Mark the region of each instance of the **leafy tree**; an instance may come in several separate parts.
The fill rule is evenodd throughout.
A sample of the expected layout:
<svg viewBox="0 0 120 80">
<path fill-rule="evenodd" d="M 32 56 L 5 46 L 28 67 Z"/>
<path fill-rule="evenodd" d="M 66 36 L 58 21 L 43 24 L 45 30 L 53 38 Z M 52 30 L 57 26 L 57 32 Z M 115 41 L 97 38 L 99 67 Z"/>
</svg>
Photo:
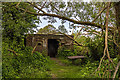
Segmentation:
<svg viewBox="0 0 120 80">
<path fill-rule="evenodd" d="M 59 34 L 58 30 L 57 32 L 56 29 L 53 25 L 49 24 L 43 28 L 40 28 L 38 32 L 36 33 L 39 34 Z"/>
<path fill-rule="evenodd" d="M 34 28 L 38 27 L 34 24 L 39 21 L 36 20 L 38 20 L 36 16 L 32 15 L 22 11 L 22 10 L 17 9 L 15 8 L 18 3 L 14 2 L 9 2 L 11 3 L 7 2 L 5 2 L 4 1 L 2 10 L 3 14 L 2 22 L 3 34 L 2 32 L 3 36 L 3 41 L 8 43 L 9 45 L 13 45 L 14 43 L 14 46 L 18 46 L 17 45 L 22 43 L 23 46 L 23 40 L 24 42 L 23 38 L 24 40 L 24 35 L 28 33 L 29 32 L 34 32 L 33 29 Z M 34 12 L 36 12 L 36 10 L 31 6 L 25 3 L 22 3 L 18 6 L 22 6 L 22 7 L 30 10 Z"/>
<path fill-rule="evenodd" d="M 118 53 L 120 56 L 120 50 L 119 46 L 120 40 L 120 29 L 119 25 L 120 17 L 119 19 L 120 13 L 119 15 L 120 2 L 114 3 L 109 3 L 112 5 L 107 5 L 109 4 L 105 2 L 101 3 L 94 3 L 96 2 L 87 3 L 79 2 L 81 3 L 71 2 L 67 2 L 67 6 L 65 3 L 66 2 L 46 2 L 42 1 L 44 2 L 29 2 L 27 3 L 34 7 L 38 10 L 37 12 L 33 12 L 33 11 L 26 9 L 28 8 L 23 8 L 22 6 L 18 6 L 17 9 L 19 9 L 33 15 L 41 16 L 45 16 L 45 19 L 49 19 L 49 22 L 53 23 L 57 22 L 56 19 L 57 18 L 62 19 L 65 23 L 65 21 L 69 21 L 70 22 L 70 26 L 75 27 L 77 23 L 77 26 L 81 27 L 82 24 L 83 26 L 82 25 L 83 30 L 81 31 L 87 32 L 89 34 L 93 34 L 98 35 L 104 37 L 105 31 L 106 33 L 108 32 L 108 35 L 105 37 L 110 37 L 108 38 L 113 40 L 112 41 L 116 44 L 119 49 L 118 48 Z M 109 16 L 106 14 L 110 13 L 110 15 Z M 107 8 L 107 12 L 105 11 Z M 107 42 L 107 38 L 105 38 L 106 40 Z M 116 25 L 113 24 L 117 23 L 116 24 Z M 109 9 L 110 6 L 110 11 Z M 116 16 L 116 20 L 115 18 Z M 107 27 L 108 25 L 108 28 Z M 106 32 L 105 30 L 106 29 Z M 118 36 L 115 36 L 116 35 Z M 106 44 L 107 46 L 107 43 Z M 107 30 L 108 29 L 108 31 Z"/>
<path fill-rule="evenodd" d="M 64 33 L 68 33 L 64 25 L 60 25 L 58 28 L 60 32 Z"/>
<path fill-rule="evenodd" d="M 86 3 L 82 2 L 78 3 L 74 2 L 67 2 L 67 6 L 65 3 L 66 2 L 46 2 L 42 1 L 44 2 L 37 2 L 39 3 L 32 2 L 34 3 L 28 2 L 28 3 L 33 6 L 37 9 L 39 13 L 35 13 L 31 11 L 24 9 L 20 9 L 34 15 L 43 16 L 48 16 L 45 18 L 50 20 L 48 21 L 56 22 L 55 19 L 55 17 L 63 20 L 64 21 L 68 21 L 70 22 L 72 27 L 76 25 L 74 24 L 78 24 L 78 26 L 84 25 L 85 26 L 83 30 L 84 31 L 89 32 L 93 34 L 95 33 L 102 34 L 98 31 L 102 31 L 105 32 L 106 17 L 106 13 L 105 9 L 106 10 L 108 6 L 106 2 L 101 3 L 97 2 L 99 3 L 94 2 Z M 108 23 L 108 27 L 110 35 L 115 34 L 112 32 L 114 32 L 119 36 L 118 32 L 120 32 L 119 29 L 119 9 L 118 11 L 119 7 L 119 2 L 117 3 L 111 3 L 111 7 L 109 12 L 110 12 L 109 18 L 110 23 Z M 117 25 L 118 26 L 114 25 L 117 21 Z M 119 39 L 117 44 L 119 45 Z M 20 5 L 19 8 L 21 8 Z M 116 20 L 115 18 L 116 15 Z"/>
<path fill-rule="evenodd" d="M 32 15 L 22 11 L 22 10 L 17 9 L 16 6 L 19 3 L 13 2 L 4 2 L 2 6 L 3 6 L 2 11 L 3 12 L 2 17 L 3 15 L 2 22 L 3 33 L 2 50 L 2 77 L 3 79 L 10 78 L 43 78 L 50 77 L 50 75 L 45 71 L 48 69 L 47 65 L 48 61 L 49 61 L 47 57 L 44 57 L 41 53 L 37 52 L 34 53 L 36 54 L 31 55 L 32 49 L 33 51 L 32 47 L 25 47 L 24 45 L 24 41 L 25 35 L 29 33 L 33 33 L 35 31 L 32 29 L 38 27 L 34 24 L 38 22 L 39 22 L 36 16 Z M 21 3 L 18 5 L 24 8 L 25 8 L 34 12 L 36 12 L 36 10 L 30 5 L 25 3 Z"/>
</svg>

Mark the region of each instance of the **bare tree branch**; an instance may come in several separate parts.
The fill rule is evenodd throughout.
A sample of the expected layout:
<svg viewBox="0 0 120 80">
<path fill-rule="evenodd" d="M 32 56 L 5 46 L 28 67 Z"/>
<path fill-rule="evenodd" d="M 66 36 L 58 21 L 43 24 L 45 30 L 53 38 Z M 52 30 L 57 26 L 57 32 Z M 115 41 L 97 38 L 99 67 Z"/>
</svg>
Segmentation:
<svg viewBox="0 0 120 80">
<path fill-rule="evenodd" d="M 60 12 L 56 7 L 51 4 L 53 3 L 50 3 L 51 6 L 56 9 L 56 11 Z"/>
<path fill-rule="evenodd" d="M 15 6 L 18 7 L 20 3 L 20 2 Z"/>
</svg>

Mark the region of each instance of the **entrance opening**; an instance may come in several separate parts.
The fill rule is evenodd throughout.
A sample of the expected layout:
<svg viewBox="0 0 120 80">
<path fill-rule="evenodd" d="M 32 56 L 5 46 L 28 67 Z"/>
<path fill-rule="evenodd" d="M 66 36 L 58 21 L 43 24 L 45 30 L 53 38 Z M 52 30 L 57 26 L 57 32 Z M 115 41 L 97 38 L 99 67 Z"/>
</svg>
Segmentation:
<svg viewBox="0 0 120 80">
<path fill-rule="evenodd" d="M 56 39 L 48 39 L 48 56 L 53 57 L 55 57 L 57 54 L 59 43 Z"/>
</svg>

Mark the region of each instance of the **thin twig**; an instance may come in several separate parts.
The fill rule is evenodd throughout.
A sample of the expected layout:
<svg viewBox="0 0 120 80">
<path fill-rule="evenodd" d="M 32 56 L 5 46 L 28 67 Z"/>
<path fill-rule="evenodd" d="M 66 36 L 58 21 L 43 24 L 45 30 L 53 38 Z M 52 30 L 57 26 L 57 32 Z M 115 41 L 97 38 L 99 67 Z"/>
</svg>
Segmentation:
<svg viewBox="0 0 120 80">
<path fill-rule="evenodd" d="M 108 9 L 106 8 L 110 6 L 111 5 L 107 5 L 106 7 L 101 10 L 92 22 L 96 22 L 95 21 L 102 13 L 105 9 Z"/>
<path fill-rule="evenodd" d="M 19 0 L 19 3 L 15 6 L 18 7 L 20 3 L 20 2 Z"/>
<path fill-rule="evenodd" d="M 80 46 L 84 47 L 88 47 L 86 46 L 84 46 L 78 42 L 70 36 L 66 34 L 59 31 L 59 30 L 55 30 L 57 31 L 64 35 L 75 42 L 77 44 Z"/>
<path fill-rule="evenodd" d="M 36 8 L 40 11 L 42 11 L 43 13 L 47 13 L 44 11 L 36 5 L 30 2 L 26 2 L 28 3 L 35 7 Z"/>
<path fill-rule="evenodd" d="M 79 31 L 74 39 L 76 39 L 82 30 L 84 28 L 82 27 Z"/>
<path fill-rule="evenodd" d="M 41 8 L 42 9 L 43 9 L 46 3 L 46 1 Z"/>
<path fill-rule="evenodd" d="M 60 12 L 56 7 L 51 4 L 53 3 L 50 3 L 51 6 L 59 12 Z"/>
<path fill-rule="evenodd" d="M 14 50 L 10 49 L 7 50 L 11 52 L 14 54 L 16 55 L 14 56 L 18 56 L 16 52 Z"/>
<path fill-rule="evenodd" d="M 33 53 L 35 50 L 38 44 L 38 42 L 33 49 L 32 52 L 32 56 L 33 54 Z"/>
</svg>

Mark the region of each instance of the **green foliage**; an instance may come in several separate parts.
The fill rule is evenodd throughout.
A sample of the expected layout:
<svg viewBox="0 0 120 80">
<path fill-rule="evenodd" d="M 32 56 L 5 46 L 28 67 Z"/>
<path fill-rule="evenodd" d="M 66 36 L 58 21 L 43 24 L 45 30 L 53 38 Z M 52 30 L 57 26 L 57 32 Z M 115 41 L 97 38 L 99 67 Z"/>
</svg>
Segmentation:
<svg viewBox="0 0 120 80">
<path fill-rule="evenodd" d="M 102 63 L 100 69 L 97 71 L 95 76 L 99 77 L 100 78 L 112 78 L 115 71 L 115 70 L 112 63 L 109 63 L 109 60 L 107 59 L 102 61 L 104 62 Z M 112 60 L 115 66 L 117 66 L 118 60 L 117 58 L 113 58 Z M 119 74 L 119 73 L 117 73 L 116 76 L 117 79 Z M 100 77 L 100 75 L 101 75 L 101 76 Z"/>
<path fill-rule="evenodd" d="M 77 54 L 74 54 L 72 50 L 68 49 L 67 50 L 65 46 L 61 46 L 63 47 L 59 47 L 57 57 L 60 57 L 67 58 L 67 56 L 75 56 Z"/>
<path fill-rule="evenodd" d="M 98 60 L 103 56 L 104 48 L 104 39 L 102 38 L 96 37 L 93 41 L 91 38 L 87 38 L 87 44 L 86 44 L 89 48 L 90 52 L 88 54 L 89 57 L 94 60 Z"/>
<path fill-rule="evenodd" d="M 60 25 L 58 28 L 59 31 L 63 33 L 68 33 L 64 25 Z"/>
<path fill-rule="evenodd" d="M 89 48 L 88 56 L 92 59 L 95 60 L 101 60 L 99 59 L 103 56 L 104 50 L 104 44 L 105 46 L 104 42 L 104 38 L 101 38 L 98 36 L 94 37 L 93 39 L 89 38 L 86 38 L 87 41 L 85 42 L 88 44 L 86 44 Z M 118 52 L 117 47 L 113 42 L 108 41 L 108 48 L 111 58 L 113 58 L 118 57 L 116 56 Z"/>
<path fill-rule="evenodd" d="M 89 50 L 88 47 L 85 47 L 74 45 L 74 53 L 81 56 L 85 56 L 88 55 Z M 76 39 L 76 41 L 86 46 L 86 45 L 88 42 L 87 41 L 87 37 L 83 36 L 78 36 Z M 77 35 L 76 33 L 75 36 Z"/>
<path fill-rule="evenodd" d="M 43 53 L 36 52 L 32 55 L 31 56 L 32 48 L 30 47 L 23 47 L 23 49 L 19 48 L 16 48 L 15 51 L 16 52 L 18 56 L 15 56 L 12 52 L 8 51 L 8 49 L 7 44 L 2 43 L 4 44 L 3 48 L 2 63 L 3 61 L 2 68 L 3 73 L 2 76 L 4 78 L 41 78 L 50 77 L 50 75 L 45 71 L 49 69 L 48 65 L 49 61 L 49 58 L 47 57 L 45 57 L 41 54 Z"/>
<path fill-rule="evenodd" d="M 2 10 L 3 14 L 2 23 L 3 32 L 2 55 L 3 58 L 2 59 L 3 65 L 2 63 L 3 72 L 2 77 L 5 78 L 41 78 L 50 77 L 50 75 L 45 71 L 49 69 L 48 65 L 49 61 L 49 58 L 42 55 L 42 53 L 36 52 L 32 55 L 31 54 L 31 53 L 33 49 L 30 47 L 25 47 L 24 44 L 24 40 L 25 36 L 24 35 L 28 33 L 32 33 L 35 31 L 32 29 L 38 27 L 34 24 L 37 23 L 38 23 L 37 16 L 32 15 L 27 13 L 20 10 L 15 7 L 18 3 L 16 2 L 6 2 L 4 3 L 3 4 Z M 27 3 L 20 2 L 19 7 L 22 7 L 27 9 L 33 12 L 36 12 L 36 10 L 31 6 Z M 17 56 L 12 52 L 7 50 L 9 49 L 14 50 L 18 56 Z"/>
<path fill-rule="evenodd" d="M 87 63 L 88 64 L 82 65 L 82 68 L 81 66 L 80 70 L 82 74 L 82 76 L 81 74 L 82 78 L 100 78 L 98 77 L 93 74 L 95 71 L 95 70 L 97 67 L 99 63 L 98 61 L 92 62 L 92 64 L 89 60 Z"/>
<path fill-rule="evenodd" d="M 108 41 L 108 47 L 109 53 L 111 57 L 112 58 L 116 58 L 118 53 L 118 48 L 115 43 L 114 45 L 114 42 Z"/>
<path fill-rule="evenodd" d="M 83 59 L 78 59 L 74 61 L 73 64 L 76 65 L 81 65 L 83 63 L 82 60 Z"/>
<path fill-rule="evenodd" d="M 39 34 L 59 34 L 59 32 L 57 32 L 55 27 L 53 25 L 49 24 L 43 28 L 40 28 L 38 32 L 36 33 Z"/>
<path fill-rule="evenodd" d="M 50 76 L 46 70 L 50 70 L 49 65 L 48 67 L 49 60 L 48 58 L 43 56 L 41 53 L 37 52 L 35 52 L 32 56 L 31 54 L 32 48 L 24 46 L 24 35 L 29 32 L 34 32 L 33 29 L 37 27 L 34 22 L 38 23 L 37 19 L 38 18 L 32 15 L 17 9 L 14 7 L 19 3 L 13 2 L 10 3 L 3 3 L 3 9 L 2 7 L 3 17 L 2 23 L 3 33 L 3 50 L 2 48 L 3 56 L 3 62 L 2 66 L 3 70 L 3 78 L 19 78 L 23 77 L 30 78 L 41 78 L 50 77 Z M 52 10 L 51 6 L 48 6 L 46 10 L 48 12 L 54 13 L 59 15 L 63 15 L 64 16 L 72 19 L 73 16 L 75 16 L 81 21 L 89 21 L 93 20 L 99 11 L 101 5 L 102 6 L 106 6 L 107 5 L 102 3 L 98 4 L 94 3 L 87 4 L 89 3 L 74 3 L 68 2 L 68 8 L 65 9 L 66 6 L 64 3 L 59 3 L 55 2 L 57 3 L 50 3 L 52 4 L 60 10 L 59 12 L 55 10 Z M 58 51 L 58 57 L 63 57 L 79 55 L 87 55 L 93 61 L 98 60 L 102 57 L 104 49 L 104 39 L 97 36 L 94 39 L 83 37 L 78 38 L 77 41 L 81 43 L 86 43 L 84 44 L 90 48 L 83 48 L 76 46 L 74 52 L 65 48 L 66 47 L 61 47 Z M 91 76 L 92 73 L 94 72 L 98 65 L 98 62 L 91 63 L 88 58 L 87 63 L 82 67 L 78 69 L 74 68 L 73 72 L 72 70 L 67 76 L 64 77 L 75 77 L 88 78 L 95 77 L 100 78 L 99 73 L 102 75 L 104 74 L 103 72 L 110 67 L 110 69 L 114 71 L 112 65 L 106 66 L 105 65 L 108 61 L 109 60 L 105 60 L 103 64 L 101 66 L 100 71 L 98 71 L 96 75 Z M 113 60 L 116 65 L 117 63 L 117 58 L 114 58 L 115 56 L 118 52 L 118 48 L 116 48 L 115 44 L 111 42 L 108 42 L 110 55 L 115 59 L 113 59 Z M 21 2 L 18 6 L 24 8 L 33 12 L 36 12 L 36 10 L 27 3 L 23 3 Z M 49 25 L 39 31 L 42 32 L 52 32 L 56 33 L 55 28 L 51 25 Z M 114 24 L 115 18 L 113 9 L 111 9 L 110 12 L 110 19 L 112 23 L 110 24 Z M 104 11 L 100 19 L 97 20 L 96 23 L 103 24 L 105 20 Z M 18 56 L 14 56 L 13 52 L 8 51 L 8 49 L 12 49 L 16 52 Z M 82 63 L 81 60 L 76 60 L 75 62 L 76 64 L 80 64 Z M 53 19 L 55 18 L 47 17 L 53 22 L 57 22 Z M 65 31 L 64 27 L 62 26 L 58 28 L 62 30 L 63 31 Z M 104 77 L 106 78 L 107 76 L 107 79 L 109 74 L 108 71 Z M 67 64 L 70 62 L 68 61 L 62 61 Z M 67 73 L 66 69 L 61 69 L 61 71 L 66 71 Z M 65 21 L 61 22 L 64 23 L 65 23 Z M 70 66 L 70 68 L 74 66 Z M 77 74 L 74 73 L 78 72 Z M 113 72 L 110 73 L 113 74 Z M 72 27 L 74 26 L 73 24 Z M 91 30 L 94 31 L 96 30 Z M 58 65 L 57 68 L 59 67 Z M 117 75 L 118 77 L 118 72 Z"/>
<path fill-rule="evenodd" d="M 32 29 L 38 27 L 34 24 L 37 23 L 38 23 L 38 21 L 37 16 L 32 15 L 24 12 L 18 9 L 17 10 L 15 6 L 19 3 L 17 2 L 4 2 L 2 8 L 2 14 L 3 12 L 2 17 L 2 22 L 3 34 L 2 32 L 3 37 L 3 41 L 9 43 L 10 45 L 12 44 L 17 45 L 21 43 L 22 42 L 23 42 L 24 35 L 29 32 L 31 32 L 31 33 L 35 31 Z M 33 12 L 36 12 L 36 10 L 27 3 L 22 2 L 18 5 L 21 7 L 28 9 Z"/>
<path fill-rule="evenodd" d="M 87 64 L 81 65 L 77 66 L 79 65 L 73 65 L 70 63 L 72 62 L 66 59 L 61 59 L 60 57 L 57 61 L 53 60 L 55 61 L 51 61 L 50 68 L 51 66 L 51 71 L 50 72 L 52 76 L 53 74 L 58 78 L 100 78 L 95 76 L 96 75 L 92 75 L 92 74 L 95 70 L 97 67 L 99 63 L 98 61 L 92 63 L 89 61 L 88 60 Z"/>
<path fill-rule="evenodd" d="M 58 58 L 63 65 L 68 66 L 73 65 L 71 60 L 67 59 L 69 58 L 66 59 L 62 57 L 60 57 Z"/>
</svg>

